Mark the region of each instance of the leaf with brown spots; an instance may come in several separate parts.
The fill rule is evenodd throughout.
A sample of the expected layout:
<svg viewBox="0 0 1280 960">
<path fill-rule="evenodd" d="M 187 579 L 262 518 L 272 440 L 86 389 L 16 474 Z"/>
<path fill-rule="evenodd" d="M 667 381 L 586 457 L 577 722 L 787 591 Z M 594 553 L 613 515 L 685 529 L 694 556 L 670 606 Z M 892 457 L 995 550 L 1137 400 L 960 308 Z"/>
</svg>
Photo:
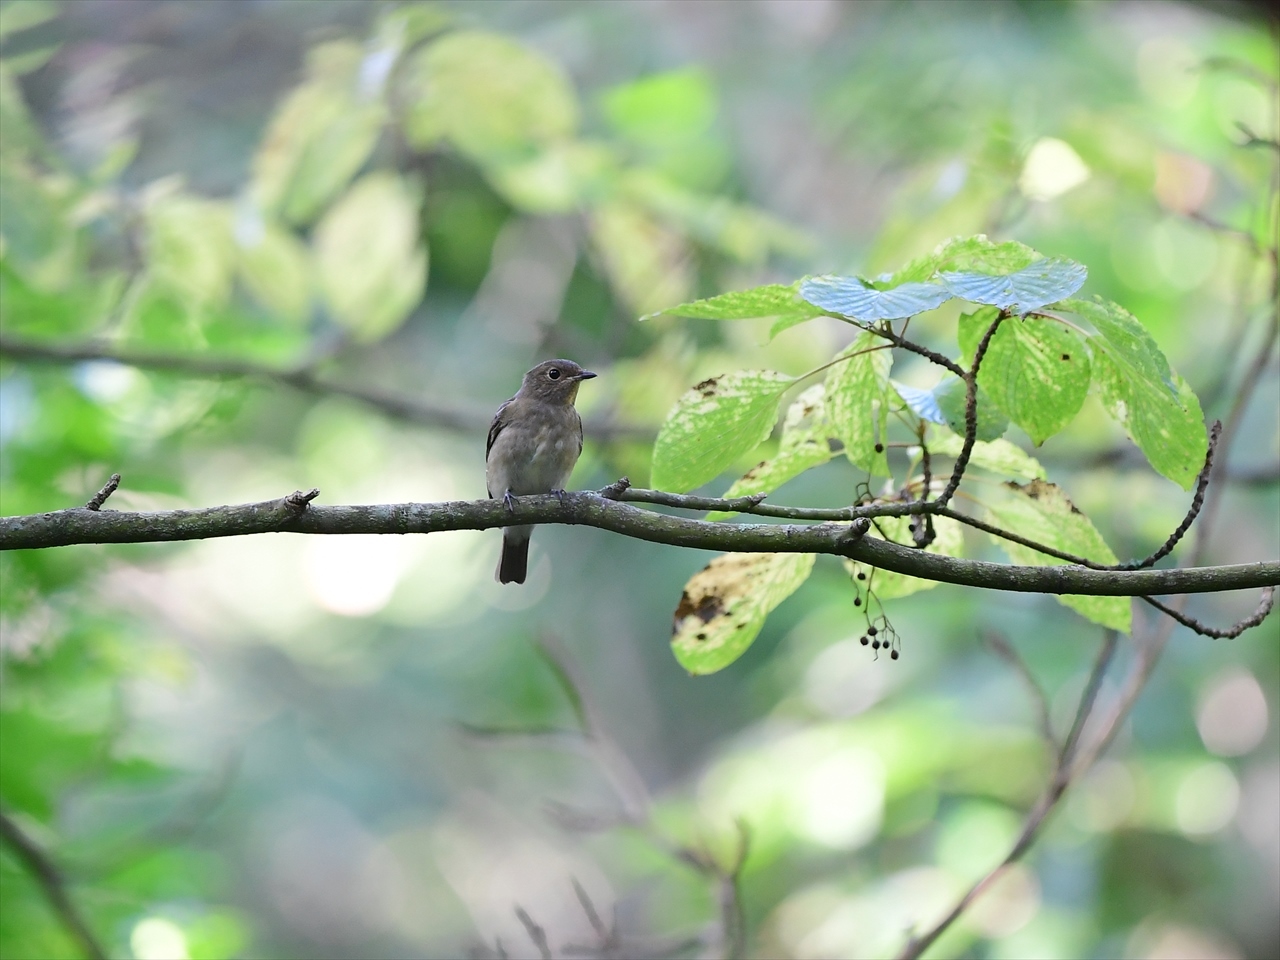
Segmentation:
<svg viewBox="0 0 1280 960">
<path fill-rule="evenodd" d="M 693 675 L 709 674 L 724 668 L 743 654 L 757 636 L 769 613 L 800 586 L 811 572 L 815 558 L 813 554 L 757 553 L 753 554 L 726 554 L 717 557 L 687 583 L 674 615 L 671 645 L 678 662 Z"/>
<path fill-rule="evenodd" d="M 1090 521 L 1055 484 L 1038 479 L 1024 485 L 1010 482 L 1003 486 L 1004 496 L 993 504 L 987 504 L 987 521 L 1050 547 L 1104 564 L 1116 564 L 1116 556 Z M 1129 632 L 1131 625 L 1131 603 L 1128 597 L 1060 596 L 1056 599 L 1087 618 L 1102 625 Z M 1013 563 L 1027 565 L 1060 565 L 1066 562 L 1016 543 L 993 537 Z"/>
</svg>

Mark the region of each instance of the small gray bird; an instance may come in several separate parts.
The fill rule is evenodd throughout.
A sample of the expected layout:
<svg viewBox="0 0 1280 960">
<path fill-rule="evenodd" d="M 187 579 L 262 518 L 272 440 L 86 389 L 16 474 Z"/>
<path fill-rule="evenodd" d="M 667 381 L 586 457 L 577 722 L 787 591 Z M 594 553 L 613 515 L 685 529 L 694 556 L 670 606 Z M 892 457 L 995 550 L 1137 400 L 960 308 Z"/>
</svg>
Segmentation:
<svg viewBox="0 0 1280 960">
<path fill-rule="evenodd" d="M 553 493 L 561 495 L 583 447 L 582 422 L 574 406 L 580 383 L 597 375 L 571 361 L 560 359 L 541 362 L 526 374 L 518 393 L 500 406 L 488 430 L 486 480 L 489 497 L 502 498 L 510 510 L 512 496 Z M 501 583 L 525 582 L 531 526 L 504 527 L 502 554 L 495 578 Z"/>
</svg>

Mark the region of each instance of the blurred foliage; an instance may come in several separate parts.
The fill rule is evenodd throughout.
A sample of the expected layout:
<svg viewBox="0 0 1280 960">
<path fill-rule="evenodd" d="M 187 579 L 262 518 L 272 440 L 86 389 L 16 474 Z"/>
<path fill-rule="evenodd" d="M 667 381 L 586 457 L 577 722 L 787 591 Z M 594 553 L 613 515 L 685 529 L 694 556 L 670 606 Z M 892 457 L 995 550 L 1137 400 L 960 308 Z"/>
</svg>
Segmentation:
<svg viewBox="0 0 1280 960">
<path fill-rule="evenodd" d="M 984 234 L 1089 266 L 1088 291 L 1126 310 L 1083 317 L 1115 334 L 1055 409 L 1032 378 L 983 382 L 1013 424 L 974 454 L 989 482 L 1057 483 L 1051 509 L 1013 489 L 989 506 L 1005 523 L 1057 529 L 1066 548 L 1146 555 L 1181 519 L 1192 449 L 1157 437 L 1172 407 L 1222 417 L 1271 317 L 1264 248 L 1276 237 L 1275 152 L 1246 140 L 1277 138 L 1275 33 L 1230 9 L 1162 3 L 845 4 L 820 0 L 730 4 L 46 2 L 0 3 L 0 332 L 10 337 L 244 361 L 489 412 L 536 359 L 565 354 L 600 372 L 578 401 L 588 421 L 633 424 L 655 432 L 692 384 L 741 370 L 786 383 L 855 345 L 849 326 L 796 302 L 795 276 L 868 277 L 842 292 L 870 301 L 972 263 L 928 260 L 946 238 Z M 64 549 L 0 555 L 0 803 L 51 856 L 112 957 L 453 956 L 467 948 L 536 956 L 516 905 L 544 928 L 557 952 L 595 937 L 574 882 L 640 953 L 690 934 L 716 938 L 719 894 L 706 873 L 669 855 L 674 842 L 729 864 L 742 821 L 750 839 L 739 882 L 752 955 L 888 956 L 1006 853 L 1052 762 L 1021 679 L 979 641 L 989 631 L 1009 637 L 1047 693 L 1050 722 L 1064 734 L 1100 631 L 1052 600 L 880 581 L 902 657 L 872 659 L 848 571 L 833 561 L 769 573 L 776 588 L 745 598 L 760 635 L 729 669 L 693 679 L 670 655 L 672 600 L 708 558 L 580 528 L 538 529 L 527 584 L 516 592 L 490 582 L 498 537 L 464 532 L 421 538 L 250 538 L 183 545 Z M 1280 954 L 1280 651 L 1274 618 L 1229 644 L 1178 632 L 1116 747 L 1071 793 L 1036 849 L 932 949 L 936 957 L 1269 957 Z M 265 499 L 317 485 L 328 503 L 482 497 L 483 435 L 394 421 L 368 406 L 244 378 L 202 379 L 99 360 L 59 365 L 0 358 L 0 511 L 15 515 L 84 503 L 115 470 L 126 478 L 108 506 L 151 509 Z M 831 507 L 908 465 L 899 447 L 877 455 L 875 422 L 829 392 L 821 409 L 802 392 L 773 440 L 776 399 L 736 447 L 667 482 L 721 492 L 761 459 L 778 503 Z M 1268 556 L 1280 541 L 1278 383 L 1273 361 L 1243 422 L 1228 489 L 1207 556 L 1222 563 Z M 0 958 L 72 957 L 77 951 L 18 858 L 0 846 Z M 931 422 L 947 419 L 946 399 L 923 360 L 899 353 L 891 372 L 851 361 L 837 367 Z M 573 483 L 650 482 L 651 444 L 628 438 L 589 441 Z M 942 300 L 910 332 L 933 350 L 964 353 L 974 321 Z M 464 731 L 571 731 L 587 717 L 610 735 L 610 749 L 578 751 Z M 653 796 L 650 829 L 582 830 L 636 800 L 629 768 Z M 671 306 L 757 286 L 763 303 L 684 320 Z M 1251 609 L 1253 597 L 1198 597 L 1189 611 L 1225 624 Z M 1010 328 L 992 349 L 1009 372 L 1045 347 Z M 533 646 L 554 635 L 579 676 L 569 683 Z M 1074 504 L 1093 522 L 1085 531 L 1052 519 Z M 845 456 L 810 443 L 835 423 Z M 976 538 L 967 553 L 1001 558 Z"/>
</svg>

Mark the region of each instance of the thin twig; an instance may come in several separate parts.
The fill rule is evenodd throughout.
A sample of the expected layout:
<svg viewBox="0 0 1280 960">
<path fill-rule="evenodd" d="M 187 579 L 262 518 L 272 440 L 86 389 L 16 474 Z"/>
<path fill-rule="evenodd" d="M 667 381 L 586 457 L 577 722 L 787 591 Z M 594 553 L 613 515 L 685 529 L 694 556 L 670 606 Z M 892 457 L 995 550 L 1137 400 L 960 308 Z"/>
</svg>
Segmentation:
<svg viewBox="0 0 1280 960">
<path fill-rule="evenodd" d="M 86 957 L 96 960 L 106 960 L 106 951 L 69 896 L 65 879 L 46 852 L 18 826 L 5 810 L 0 809 L 0 835 L 31 874 L 67 933 L 78 945 Z"/>
<path fill-rule="evenodd" d="M 1155 599 L 1150 597 L 1139 598 L 1198 634 L 1215 639 L 1234 639 L 1247 630 L 1262 623 L 1270 613 L 1274 603 L 1275 587 L 1265 587 L 1262 592 L 1260 600 L 1253 614 L 1239 621 L 1229 628 L 1216 628 L 1208 626 L 1201 621 Z"/>
<path fill-rule="evenodd" d="M 999 326 L 1009 315 L 1002 310 L 987 329 L 976 347 L 970 369 L 962 374 L 966 387 L 965 416 L 965 430 L 962 448 L 954 463 L 952 474 L 946 485 L 935 501 L 939 509 L 946 506 L 960 484 L 976 441 L 977 427 L 977 407 L 978 375 L 981 363 Z"/>
<path fill-rule="evenodd" d="M 85 509 L 95 511 L 100 510 L 104 503 L 119 486 L 121 481 L 121 475 L 114 472 L 103 486 L 85 505 Z"/>
<path fill-rule="evenodd" d="M 1172 551 L 1196 519 L 1203 505 L 1209 481 L 1213 471 L 1214 453 L 1222 432 L 1222 422 L 1216 419 L 1210 428 L 1204 464 L 1197 480 L 1196 490 L 1190 507 L 1182 522 L 1170 535 L 1162 546 L 1143 560 L 1119 565 L 1116 569 L 1138 569 L 1150 567 Z"/>
<path fill-rule="evenodd" d="M 986 642 L 998 656 L 1009 664 L 1020 677 L 1029 693 L 1036 712 L 1037 722 L 1042 738 L 1055 753 L 1059 748 L 1052 728 L 1051 713 L 1047 697 L 1025 661 L 1002 635 L 995 631 L 985 631 L 983 635 Z"/>
</svg>

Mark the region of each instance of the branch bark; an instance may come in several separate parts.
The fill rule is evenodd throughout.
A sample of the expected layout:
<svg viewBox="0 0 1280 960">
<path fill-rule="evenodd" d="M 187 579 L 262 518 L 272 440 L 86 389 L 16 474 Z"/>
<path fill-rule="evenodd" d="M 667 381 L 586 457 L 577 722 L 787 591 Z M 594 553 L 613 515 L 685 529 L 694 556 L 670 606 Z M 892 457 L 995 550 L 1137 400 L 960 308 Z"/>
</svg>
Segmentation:
<svg viewBox="0 0 1280 960">
<path fill-rule="evenodd" d="M 310 502 L 314 492 L 259 503 L 161 512 L 132 512 L 75 508 L 43 514 L 0 518 L 0 549 L 35 549 L 78 544 L 164 542 L 279 532 L 326 535 L 426 533 L 545 523 L 593 526 L 638 539 L 675 546 L 726 552 L 796 552 L 843 556 L 886 570 L 935 581 L 1017 592 L 1111 596 L 1133 596 L 1213 592 L 1280 585 L 1280 560 L 1184 569 L 1098 571 L 1076 566 L 1018 566 L 946 557 L 863 536 L 870 522 L 864 517 L 849 523 L 787 524 L 732 524 L 708 522 L 647 511 L 591 491 L 515 498 L 511 510 L 498 500 L 368 505 L 318 506 Z"/>
</svg>

